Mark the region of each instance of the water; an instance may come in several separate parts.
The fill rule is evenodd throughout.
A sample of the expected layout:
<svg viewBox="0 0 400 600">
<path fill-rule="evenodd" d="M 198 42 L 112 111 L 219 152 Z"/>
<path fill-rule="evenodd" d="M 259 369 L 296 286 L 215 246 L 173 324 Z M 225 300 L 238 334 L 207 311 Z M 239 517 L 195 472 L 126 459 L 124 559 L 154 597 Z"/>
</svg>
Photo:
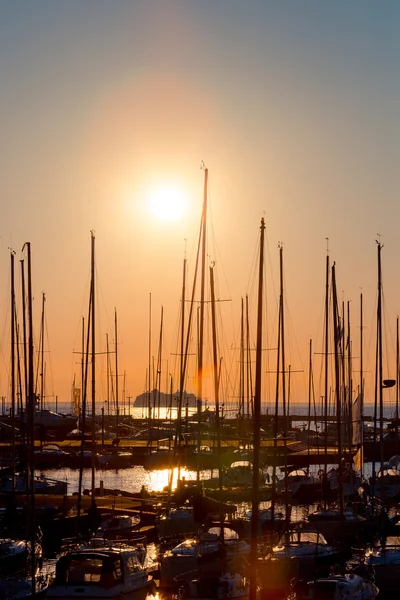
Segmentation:
<svg viewBox="0 0 400 600">
<path fill-rule="evenodd" d="M 308 415 L 309 411 L 308 403 L 302 402 L 291 402 L 289 412 L 294 421 L 301 422 L 303 417 Z M 143 419 L 148 417 L 148 412 L 146 407 L 126 406 L 122 406 L 120 410 L 121 417 L 130 415 L 133 419 Z M 177 418 L 177 408 L 159 407 L 153 413 L 154 418 L 168 419 L 173 420 Z M 232 420 L 238 416 L 238 407 L 237 403 L 227 402 L 223 405 L 222 412 L 222 416 Z M 52 411 L 56 411 L 66 414 L 71 414 L 71 403 L 64 403 L 46 402 L 46 408 Z M 384 418 L 394 418 L 395 414 L 395 406 L 392 401 L 391 403 L 385 403 L 383 407 Z M 370 403 L 364 405 L 363 414 L 372 418 L 374 413 L 374 405 Z M 189 407 L 186 411 L 185 407 L 181 413 L 184 419 L 187 415 L 191 418 L 197 414 L 197 408 Z M 272 405 L 263 403 L 261 409 L 261 414 L 274 414 L 274 408 Z M 312 407 L 311 416 L 321 417 L 323 413 L 322 404 L 315 407 L 315 411 Z M 215 411 L 215 407 L 204 401 L 203 410 Z M 2 409 L 2 414 L 8 414 L 10 409 L 5 403 Z M 334 406 L 330 406 L 329 411 L 329 415 L 333 415 L 337 412 Z M 279 407 L 279 413 L 282 414 L 282 407 Z M 98 414 L 102 413 L 99 409 Z"/>
<path fill-rule="evenodd" d="M 117 470 L 95 470 L 95 486 L 99 488 L 102 481 L 104 488 L 122 490 L 135 493 L 140 491 L 143 485 L 150 491 L 157 492 L 161 492 L 168 484 L 169 471 L 166 469 L 149 471 L 140 466 L 135 466 L 130 468 Z M 65 468 L 36 471 L 36 474 L 41 475 L 63 481 L 68 482 L 68 494 L 78 493 L 79 484 L 79 471 L 74 469 Z M 91 469 L 83 469 L 83 488 L 91 489 Z M 180 475 L 188 480 L 196 480 L 196 472 L 182 468 Z M 173 487 L 177 486 L 176 485 L 178 473 L 175 468 L 173 479 Z M 202 478 L 208 478 L 210 471 L 202 473 Z"/>
</svg>

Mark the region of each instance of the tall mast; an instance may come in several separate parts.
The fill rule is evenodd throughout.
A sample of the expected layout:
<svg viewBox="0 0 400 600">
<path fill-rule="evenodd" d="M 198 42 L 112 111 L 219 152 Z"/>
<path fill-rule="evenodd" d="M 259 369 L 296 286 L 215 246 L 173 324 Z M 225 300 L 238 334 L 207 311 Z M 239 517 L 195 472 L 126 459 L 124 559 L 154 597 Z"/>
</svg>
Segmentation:
<svg viewBox="0 0 400 600">
<path fill-rule="evenodd" d="M 338 442 L 338 455 L 339 491 L 340 513 L 343 514 L 344 507 L 343 500 L 342 467 L 342 433 L 341 410 L 341 388 L 340 365 L 341 334 L 340 319 L 338 312 L 335 268 L 335 264 L 332 265 L 332 281 L 333 303 L 333 320 L 335 349 L 335 377 L 336 399 L 337 434 Z"/>
<path fill-rule="evenodd" d="M 240 396 L 239 413 L 240 417 L 244 418 L 244 392 L 245 388 L 244 381 L 244 308 L 243 297 L 241 300 L 241 331 L 240 354 Z"/>
<path fill-rule="evenodd" d="M 26 242 L 24 246 L 27 248 L 28 302 L 28 392 L 27 400 L 28 402 L 27 411 L 28 415 L 29 449 L 29 487 L 30 495 L 29 518 L 29 534 L 31 546 L 31 557 L 32 597 L 34 598 L 36 594 L 35 574 L 36 570 L 35 541 L 35 514 L 34 459 L 35 407 L 34 380 L 34 358 L 33 335 L 32 285 L 31 248 L 30 242 Z"/>
<path fill-rule="evenodd" d="M 279 422 L 279 400 L 280 378 L 280 367 L 281 353 L 280 349 L 281 345 L 281 305 L 279 302 L 278 321 L 278 330 L 277 353 L 276 379 L 275 384 L 275 407 L 274 414 L 273 437 L 274 442 L 273 447 L 273 461 L 272 484 L 272 491 L 271 514 L 272 522 L 274 522 L 275 513 L 276 491 L 277 446 L 277 441 Z"/>
<path fill-rule="evenodd" d="M 149 430 L 150 440 L 151 438 L 151 421 L 152 417 L 151 404 L 151 337 L 152 315 L 152 298 L 150 292 L 149 297 L 149 326 L 148 349 L 148 410 Z"/>
<path fill-rule="evenodd" d="M 198 441 L 197 439 L 198 450 L 200 450 L 200 441 L 202 400 L 203 390 L 203 356 L 204 334 L 204 319 L 205 297 L 205 275 L 206 269 L 207 217 L 207 200 L 208 178 L 208 170 L 203 164 L 204 172 L 204 185 L 203 198 L 202 221 L 201 230 L 202 228 L 202 243 L 201 266 L 201 286 L 200 297 L 199 334 L 198 357 L 198 393 L 197 404 L 198 426 Z M 199 481 L 199 473 L 197 470 L 197 481 Z"/>
<path fill-rule="evenodd" d="M 325 351 L 324 355 L 325 361 L 324 393 L 324 417 L 325 421 L 324 425 L 325 431 L 325 456 L 327 456 L 328 448 L 328 385 L 329 371 L 328 367 L 329 337 L 329 273 L 330 269 L 328 249 L 327 247 L 326 266 L 326 273 L 325 296 Z M 327 475 L 327 460 L 325 460 L 324 471 Z M 326 499 L 325 501 L 325 510 L 326 508 Z M 328 238 L 327 243 L 328 245 Z"/>
<path fill-rule="evenodd" d="M 363 365 L 363 295 L 361 292 L 360 297 L 360 399 L 361 405 L 360 409 L 361 429 L 361 433 L 360 464 L 361 479 L 363 479 L 364 463 L 364 449 L 363 445 L 364 431 L 363 410 L 364 404 L 364 393 L 363 386 L 364 382 Z"/>
<path fill-rule="evenodd" d="M 397 315 L 396 324 L 396 375 L 395 408 L 395 453 L 397 456 L 398 452 L 399 441 L 398 438 L 398 430 L 399 408 L 399 363 L 400 357 L 399 334 L 399 318 Z"/>
<path fill-rule="evenodd" d="M 283 410 L 284 432 L 284 456 L 285 478 L 285 510 L 286 520 L 289 521 L 289 505 L 287 479 L 287 447 L 288 425 L 288 418 L 286 390 L 286 374 L 285 351 L 285 338 L 284 315 L 284 297 L 283 274 L 283 246 L 280 242 L 279 247 L 280 269 L 280 327 L 282 374 L 282 398 Z"/>
<path fill-rule="evenodd" d="M 158 406 L 158 419 L 160 419 L 160 408 L 161 390 L 162 358 L 162 350 L 163 328 L 163 305 L 161 308 L 160 326 L 159 339 L 158 351 L 157 362 L 157 377 L 156 379 L 157 383 L 156 388 L 157 386 Z"/>
<path fill-rule="evenodd" d="M 310 441 L 311 415 L 312 389 L 313 377 L 312 351 L 312 339 L 310 339 L 309 346 L 309 365 L 308 388 L 308 445 L 307 443 L 308 449 L 308 455 L 310 455 Z M 307 469 L 307 474 L 309 474 L 309 463 Z"/>
<path fill-rule="evenodd" d="M 41 412 L 44 408 L 44 345 L 45 323 L 45 305 L 46 297 L 44 292 L 42 295 L 42 305 L 41 328 L 41 387 L 40 391 L 41 407 Z"/>
<path fill-rule="evenodd" d="M 119 436 L 118 434 L 119 428 L 119 384 L 118 379 L 119 381 L 118 364 L 118 335 L 117 316 L 117 312 L 115 308 L 115 367 L 115 376 L 116 382 L 115 380 L 116 413 L 116 434 L 117 440 Z"/>
<path fill-rule="evenodd" d="M 212 327 L 213 349 L 213 360 L 214 382 L 215 403 L 216 411 L 216 422 L 217 444 L 218 467 L 219 487 L 220 494 L 222 499 L 222 492 L 223 486 L 222 479 L 221 456 L 220 420 L 219 409 L 219 374 L 217 350 L 216 316 L 215 313 L 215 299 L 214 276 L 214 267 L 210 266 L 209 270 L 210 274 L 211 299 L 212 317 Z M 222 504 L 221 502 L 220 509 L 221 541 L 223 542 L 224 538 L 223 529 L 223 517 Z"/>
<path fill-rule="evenodd" d="M 380 465 L 381 473 L 383 470 L 384 457 L 383 438 L 383 381 L 382 358 L 383 349 L 382 348 L 382 280 L 381 257 L 381 251 L 382 247 L 380 243 L 378 243 L 378 294 L 377 317 L 378 337 L 377 335 L 378 349 L 377 355 L 378 365 L 378 382 L 379 400 L 380 422 Z"/>
<path fill-rule="evenodd" d="M 251 572 L 250 577 L 250 587 L 249 600 L 256 600 L 257 582 L 257 548 L 258 528 L 259 506 L 259 496 L 260 434 L 261 400 L 262 366 L 262 322 L 263 300 L 263 279 L 264 257 L 264 237 L 265 225 L 263 217 L 261 220 L 260 235 L 259 279 L 258 298 L 257 325 L 256 369 L 255 384 L 254 409 L 254 426 L 253 439 L 254 443 L 253 466 L 252 507 L 251 532 L 250 565 Z"/>
<path fill-rule="evenodd" d="M 111 374 L 110 360 L 109 343 L 109 337 L 107 332 L 106 335 L 106 364 L 107 386 L 107 432 L 109 438 L 110 430 L 110 398 L 112 398 L 111 388 L 110 384 Z"/>
<path fill-rule="evenodd" d="M 348 390 L 348 415 L 349 433 L 348 442 L 350 456 L 352 451 L 353 426 L 352 419 L 352 394 L 353 390 L 352 373 L 352 363 L 351 340 L 350 315 L 350 303 L 348 300 L 347 305 L 347 352 L 348 372 L 347 374 L 348 378 L 348 382 L 347 386 Z"/>
<path fill-rule="evenodd" d="M 82 360 L 82 406 L 81 435 L 80 458 L 79 481 L 78 497 L 77 516 L 77 532 L 80 533 L 80 516 L 82 497 L 83 471 L 85 439 L 87 404 L 88 384 L 89 362 L 90 336 L 91 329 L 92 305 L 92 285 L 90 289 L 89 305 L 88 310 L 88 322 L 86 334 L 86 350 L 85 347 L 85 331 L 84 318 L 82 318 L 82 355 L 84 358 L 84 363 Z"/>
<path fill-rule="evenodd" d="M 92 366 L 91 397 L 92 429 L 92 462 L 91 485 L 92 498 L 91 499 L 91 505 L 93 512 L 96 508 L 95 495 L 95 465 L 96 443 L 95 434 L 96 428 L 95 417 L 96 403 L 96 383 L 95 356 L 96 352 L 95 323 L 95 236 L 93 230 L 91 233 L 91 362 Z"/>
<path fill-rule="evenodd" d="M 179 385 L 179 394 L 177 410 L 177 414 L 176 435 L 174 445 L 174 457 L 173 466 L 178 467 L 178 481 L 180 477 L 180 465 L 178 448 L 180 444 L 182 425 L 182 411 L 184 387 L 184 375 L 186 362 L 184 354 L 184 343 L 185 337 L 184 333 L 185 321 L 185 307 L 186 285 L 186 266 L 187 260 L 185 256 L 183 263 L 182 284 L 181 305 L 181 319 L 180 342 L 180 362 Z M 172 376 L 171 378 L 171 387 L 172 385 Z M 171 483 L 172 481 L 172 472 L 171 474 Z M 172 388 L 171 390 L 171 398 L 172 396 Z M 169 492 L 171 486 L 169 484 Z"/>
<path fill-rule="evenodd" d="M 82 412 L 83 398 L 84 385 L 85 377 L 85 371 L 84 367 L 85 363 L 85 321 L 84 316 L 82 316 L 81 331 L 81 386 L 80 399 L 78 419 L 79 419 L 78 424 L 78 429 L 82 430 L 82 426 L 83 416 Z"/>
<path fill-rule="evenodd" d="M 15 489 L 15 273 L 14 260 L 15 254 L 12 250 L 10 254 L 11 262 L 11 306 L 10 304 L 11 312 L 11 414 L 12 436 L 12 480 L 13 492 Z"/>
<path fill-rule="evenodd" d="M 26 317 L 26 298 L 25 281 L 25 277 L 24 260 L 20 260 L 21 268 L 21 284 L 22 304 L 23 326 L 23 348 L 24 370 L 24 376 L 25 398 L 25 404 L 26 416 L 28 413 L 28 377 L 27 346 L 27 340 Z M 25 436 L 28 438 L 28 431 Z"/>
<path fill-rule="evenodd" d="M 247 379 L 247 417 L 250 418 L 250 406 L 252 403 L 252 395 L 253 391 L 252 380 L 251 355 L 250 346 L 250 333 L 249 316 L 248 295 L 246 295 L 246 347 Z"/>
</svg>

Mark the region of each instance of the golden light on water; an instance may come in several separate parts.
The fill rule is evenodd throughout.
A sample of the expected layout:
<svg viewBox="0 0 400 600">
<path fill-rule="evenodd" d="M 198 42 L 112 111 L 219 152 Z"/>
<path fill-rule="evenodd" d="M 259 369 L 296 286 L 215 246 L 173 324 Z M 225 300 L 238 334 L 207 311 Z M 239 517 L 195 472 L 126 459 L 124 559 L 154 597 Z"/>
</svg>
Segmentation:
<svg viewBox="0 0 400 600">
<path fill-rule="evenodd" d="M 162 491 L 166 486 L 167 488 L 169 482 L 170 472 L 167 468 L 163 470 L 158 470 L 150 471 L 146 474 L 146 478 L 148 481 L 144 483 L 149 490 L 156 491 Z M 180 469 L 180 478 L 184 477 L 188 481 L 196 478 L 196 473 L 188 471 L 185 469 Z M 176 489 L 178 477 L 178 469 L 174 468 L 172 476 L 172 489 Z"/>
</svg>

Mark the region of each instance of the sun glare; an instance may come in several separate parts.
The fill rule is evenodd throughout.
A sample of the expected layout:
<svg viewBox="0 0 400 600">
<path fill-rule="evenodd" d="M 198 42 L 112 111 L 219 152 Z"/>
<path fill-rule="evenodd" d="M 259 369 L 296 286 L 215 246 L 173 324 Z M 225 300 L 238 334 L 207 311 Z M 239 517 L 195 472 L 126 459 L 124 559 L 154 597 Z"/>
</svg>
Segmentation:
<svg viewBox="0 0 400 600">
<path fill-rule="evenodd" d="M 172 222 L 180 220 L 184 211 L 184 200 L 182 192 L 177 187 L 167 186 L 161 186 L 152 191 L 149 195 L 148 204 L 151 214 L 158 219 L 162 221 L 168 221 Z"/>
</svg>

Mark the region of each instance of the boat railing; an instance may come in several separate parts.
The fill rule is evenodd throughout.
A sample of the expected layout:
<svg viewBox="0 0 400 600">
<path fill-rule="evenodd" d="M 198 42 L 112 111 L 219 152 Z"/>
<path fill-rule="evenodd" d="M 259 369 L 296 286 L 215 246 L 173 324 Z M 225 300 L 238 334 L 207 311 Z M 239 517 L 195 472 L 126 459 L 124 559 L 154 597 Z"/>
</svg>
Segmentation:
<svg viewBox="0 0 400 600">
<path fill-rule="evenodd" d="M 144 536 L 139 536 L 134 538 L 111 540 L 100 537 L 95 537 L 88 535 L 83 535 L 81 536 L 68 538 L 64 538 L 61 543 L 61 554 L 65 554 L 72 551 L 87 548 L 125 548 L 128 546 L 140 550 L 145 550 L 147 546 L 147 538 Z"/>
<path fill-rule="evenodd" d="M 173 578 L 174 582 L 174 584 L 178 587 L 186 582 L 189 582 L 193 580 L 198 578 L 199 574 L 199 570 L 197 568 L 186 572 L 178 574 L 178 575 Z"/>
</svg>

